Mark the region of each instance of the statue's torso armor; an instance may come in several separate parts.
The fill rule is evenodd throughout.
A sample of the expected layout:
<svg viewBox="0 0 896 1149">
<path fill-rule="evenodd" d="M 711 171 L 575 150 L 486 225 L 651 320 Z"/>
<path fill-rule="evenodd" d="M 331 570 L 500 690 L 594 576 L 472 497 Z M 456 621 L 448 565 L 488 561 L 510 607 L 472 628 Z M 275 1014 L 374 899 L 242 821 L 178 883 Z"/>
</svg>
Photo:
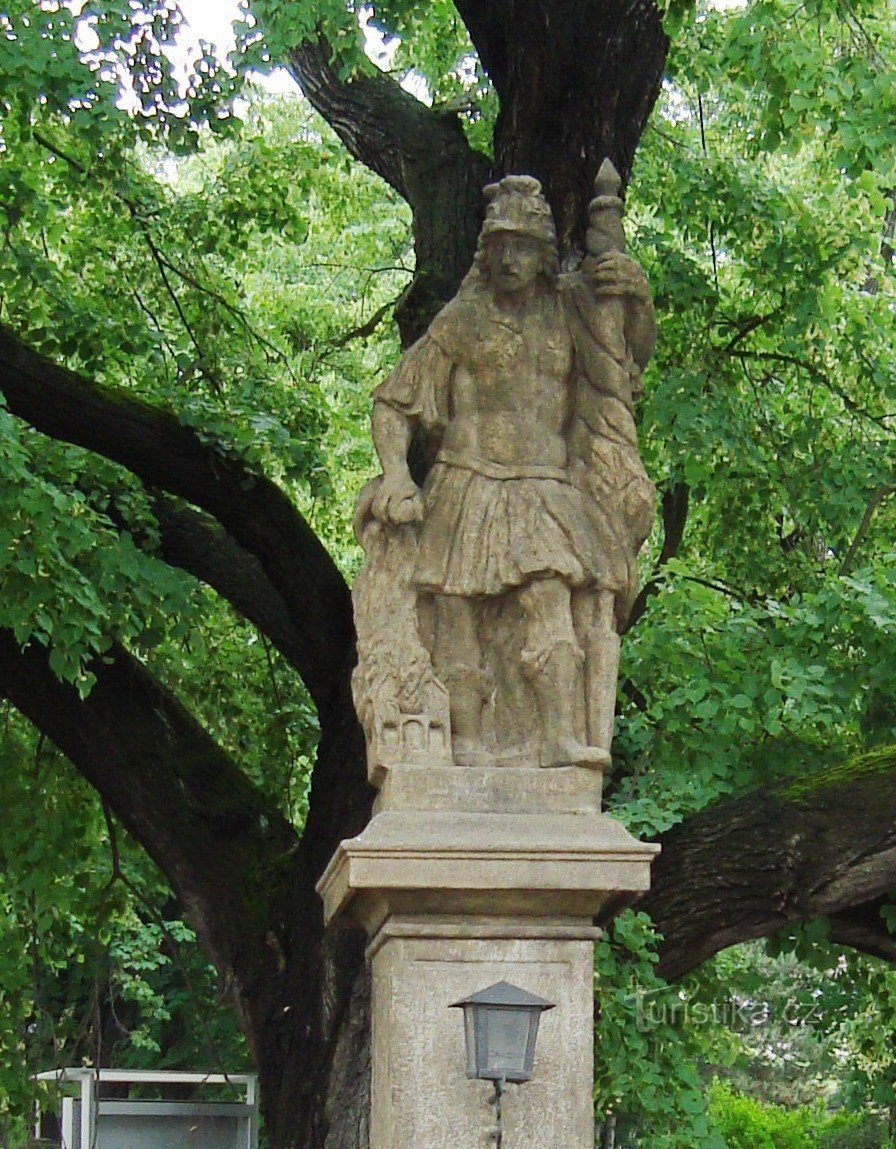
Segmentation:
<svg viewBox="0 0 896 1149">
<path fill-rule="evenodd" d="M 515 316 L 493 305 L 478 321 L 477 338 L 470 341 L 452 375 L 449 398 L 449 419 L 442 445 L 455 458 L 467 457 L 511 467 L 537 465 L 560 468 L 567 466 L 566 429 L 573 409 L 570 388 L 573 357 L 572 338 L 555 295 L 543 295 L 536 306 Z"/>
</svg>

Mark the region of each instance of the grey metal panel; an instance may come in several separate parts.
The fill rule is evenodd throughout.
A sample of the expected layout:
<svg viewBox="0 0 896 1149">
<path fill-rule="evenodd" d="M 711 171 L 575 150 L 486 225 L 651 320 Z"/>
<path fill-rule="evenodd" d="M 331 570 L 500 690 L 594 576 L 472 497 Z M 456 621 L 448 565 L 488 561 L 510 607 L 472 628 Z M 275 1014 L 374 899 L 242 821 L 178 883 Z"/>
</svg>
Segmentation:
<svg viewBox="0 0 896 1149">
<path fill-rule="evenodd" d="M 248 1143 L 251 1107 L 237 1103 L 213 1103 L 165 1102 L 119 1100 L 99 1102 L 94 1149 L 219 1149 L 245 1149 Z M 62 1149 L 88 1149 L 80 1143 L 80 1107 L 71 1097 L 63 1100 L 63 1132 Z"/>
<path fill-rule="evenodd" d="M 257 1077 L 253 1074 L 230 1075 L 171 1072 L 96 1070 L 85 1066 L 69 1070 L 58 1070 L 38 1075 L 38 1079 L 78 1085 L 80 1097 L 62 1097 L 61 1149 L 180 1149 L 258 1149 Z M 163 1089 L 174 1084 L 243 1086 L 245 1101 L 173 1101 L 133 1099 L 97 1099 L 98 1086 L 107 1080 L 133 1084 L 152 1084 Z"/>
<path fill-rule="evenodd" d="M 201 1102 L 161 1101 L 134 1099 L 120 1099 L 116 1100 L 99 1100 L 98 1109 L 100 1118 L 107 1116 L 130 1116 L 136 1118 L 142 1118 L 151 1116 L 206 1117 L 227 1117 L 232 1119 L 247 1118 L 253 1113 L 254 1109 L 246 1104 L 234 1102 Z"/>
<path fill-rule="evenodd" d="M 107 1115 L 97 1122 L 96 1149 L 241 1149 L 245 1142 L 245 1131 L 240 1129 L 242 1122 L 229 1117 L 204 1117 L 187 1114 L 176 1116 L 141 1116 Z"/>
</svg>

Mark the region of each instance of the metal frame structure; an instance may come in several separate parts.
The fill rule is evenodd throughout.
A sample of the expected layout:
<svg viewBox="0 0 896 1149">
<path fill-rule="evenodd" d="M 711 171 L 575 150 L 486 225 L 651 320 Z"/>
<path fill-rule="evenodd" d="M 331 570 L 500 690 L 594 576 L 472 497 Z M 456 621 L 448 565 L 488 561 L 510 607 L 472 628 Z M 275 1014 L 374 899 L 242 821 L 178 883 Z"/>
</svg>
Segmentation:
<svg viewBox="0 0 896 1149">
<path fill-rule="evenodd" d="M 79 1067 L 44 1072 L 36 1075 L 36 1080 L 79 1086 L 79 1096 L 63 1098 L 61 1149 L 94 1149 L 100 1122 L 104 1116 L 144 1118 L 177 1116 L 208 1117 L 232 1116 L 237 1122 L 237 1134 L 232 1149 L 258 1149 L 258 1111 L 257 1074 L 236 1074 L 169 1071 L 120 1070 Z M 123 1099 L 103 1101 L 98 1097 L 100 1083 L 156 1085 L 161 1087 L 186 1084 L 198 1086 L 221 1085 L 240 1087 L 244 1092 L 243 1100 L 232 1102 L 182 1102 Z"/>
</svg>

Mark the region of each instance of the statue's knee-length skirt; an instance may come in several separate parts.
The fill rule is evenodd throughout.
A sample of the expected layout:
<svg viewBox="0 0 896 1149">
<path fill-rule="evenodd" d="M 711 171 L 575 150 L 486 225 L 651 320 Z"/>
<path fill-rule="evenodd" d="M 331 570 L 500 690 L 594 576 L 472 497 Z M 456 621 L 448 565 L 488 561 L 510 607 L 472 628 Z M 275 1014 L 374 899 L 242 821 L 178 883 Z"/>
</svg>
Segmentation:
<svg viewBox="0 0 896 1149">
<path fill-rule="evenodd" d="M 572 587 L 591 585 L 607 587 L 618 581 L 606 567 L 611 560 L 605 534 L 587 513 L 585 498 L 579 489 L 561 479 L 534 477 L 496 479 L 458 465 L 437 462 L 428 478 L 415 577 L 418 586 L 435 593 L 471 597 L 494 596 L 538 578 L 558 577 Z"/>
</svg>

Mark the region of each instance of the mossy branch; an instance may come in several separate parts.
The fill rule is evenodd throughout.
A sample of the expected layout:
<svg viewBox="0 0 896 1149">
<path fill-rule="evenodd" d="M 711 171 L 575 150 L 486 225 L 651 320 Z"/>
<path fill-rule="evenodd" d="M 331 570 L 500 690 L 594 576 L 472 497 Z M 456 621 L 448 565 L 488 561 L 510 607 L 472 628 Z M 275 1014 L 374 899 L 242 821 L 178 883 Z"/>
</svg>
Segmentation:
<svg viewBox="0 0 896 1149">
<path fill-rule="evenodd" d="M 876 932 L 863 917 L 860 931 L 848 915 L 885 897 L 896 885 L 896 744 L 843 760 L 839 765 L 719 802 L 685 820 L 661 837 L 663 851 L 653 867 L 651 892 L 640 903 L 664 936 L 658 972 L 669 979 L 680 977 L 719 950 L 819 916 L 830 917 L 835 924 L 832 936 L 885 957 L 890 952 L 884 920 Z"/>
</svg>

